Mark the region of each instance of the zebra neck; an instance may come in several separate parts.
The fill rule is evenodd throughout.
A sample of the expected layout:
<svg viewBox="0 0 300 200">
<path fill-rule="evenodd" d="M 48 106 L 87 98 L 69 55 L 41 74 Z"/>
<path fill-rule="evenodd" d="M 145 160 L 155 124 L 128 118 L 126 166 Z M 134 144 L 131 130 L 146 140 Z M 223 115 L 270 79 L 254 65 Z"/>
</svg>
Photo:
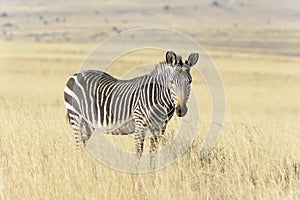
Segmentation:
<svg viewBox="0 0 300 200">
<path fill-rule="evenodd" d="M 175 107 L 175 105 L 174 101 L 171 96 L 171 85 L 169 79 L 169 75 L 166 73 L 162 74 L 159 75 L 157 79 L 158 79 L 159 85 L 163 86 L 162 87 L 162 91 L 158 94 L 160 94 L 159 100 L 160 98 L 161 102 L 168 110 L 174 107 Z"/>
</svg>

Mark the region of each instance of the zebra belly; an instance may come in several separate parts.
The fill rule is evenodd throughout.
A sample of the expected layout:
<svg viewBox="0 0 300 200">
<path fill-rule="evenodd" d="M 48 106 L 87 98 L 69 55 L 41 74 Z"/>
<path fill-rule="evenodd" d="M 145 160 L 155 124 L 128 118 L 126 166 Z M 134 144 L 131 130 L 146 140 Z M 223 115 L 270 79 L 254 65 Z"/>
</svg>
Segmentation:
<svg viewBox="0 0 300 200">
<path fill-rule="evenodd" d="M 130 120 L 125 120 L 116 124 L 112 125 L 100 125 L 95 126 L 95 129 L 98 131 L 102 132 L 106 134 L 119 135 L 124 135 L 133 134 L 135 130 L 135 123 L 133 119 L 128 119 Z"/>
</svg>

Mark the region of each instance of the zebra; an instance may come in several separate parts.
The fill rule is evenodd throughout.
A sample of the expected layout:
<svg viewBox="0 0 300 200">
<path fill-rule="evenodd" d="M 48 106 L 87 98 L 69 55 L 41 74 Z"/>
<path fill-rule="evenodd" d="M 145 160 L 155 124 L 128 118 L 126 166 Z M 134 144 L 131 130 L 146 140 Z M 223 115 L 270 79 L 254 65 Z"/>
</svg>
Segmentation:
<svg viewBox="0 0 300 200">
<path fill-rule="evenodd" d="M 196 64 L 199 57 L 199 53 L 191 53 L 186 61 L 182 60 L 182 57 L 177 55 L 172 51 L 168 51 L 165 56 L 166 60 L 156 65 L 153 71 L 148 74 L 128 80 L 117 79 L 105 72 L 96 70 L 88 70 L 77 73 L 70 77 L 66 84 L 64 91 L 64 100 L 66 108 L 67 118 L 73 129 L 77 146 L 80 145 L 80 138 L 84 147 L 94 130 L 99 130 L 107 134 L 118 135 L 124 135 L 133 134 L 135 142 L 135 148 L 138 159 L 142 156 L 146 131 L 151 131 L 150 144 L 150 153 L 157 150 L 159 134 L 164 135 L 167 124 L 175 112 L 177 116 L 182 117 L 186 115 L 188 109 L 186 105 L 189 97 L 192 78 L 190 71 L 192 66 Z"/>
</svg>

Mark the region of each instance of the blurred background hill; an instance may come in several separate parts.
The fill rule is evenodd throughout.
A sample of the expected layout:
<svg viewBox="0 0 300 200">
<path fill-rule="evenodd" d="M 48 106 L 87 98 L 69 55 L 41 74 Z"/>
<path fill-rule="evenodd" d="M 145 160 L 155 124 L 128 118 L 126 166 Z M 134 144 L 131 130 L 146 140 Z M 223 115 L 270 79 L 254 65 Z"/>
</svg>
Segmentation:
<svg viewBox="0 0 300 200">
<path fill-rule="evenodd" d="M 29 0 L 25 1 L 17 0 L 0 0 L 0 37 L 5 40 L 48 42 L 98 42 L 125 30 L 137 27 L 153 26 L 174 29 L 190 35 L 207 48 L 211 47 L 216 50 L 228 50 L 253 52 L 294 56 L 299 56 L 300 36 L 300 1 L 294 0 L 287 1 L 283 0 L 274 1 L 270 0 L 241 0 L 181 1 L 163 1 L 153 0 L 131 1 L 113 1 L 109 0 L 101 1 L 94 0 L 83 2 L 78 0 L 50 1 Z"/>
</svg>

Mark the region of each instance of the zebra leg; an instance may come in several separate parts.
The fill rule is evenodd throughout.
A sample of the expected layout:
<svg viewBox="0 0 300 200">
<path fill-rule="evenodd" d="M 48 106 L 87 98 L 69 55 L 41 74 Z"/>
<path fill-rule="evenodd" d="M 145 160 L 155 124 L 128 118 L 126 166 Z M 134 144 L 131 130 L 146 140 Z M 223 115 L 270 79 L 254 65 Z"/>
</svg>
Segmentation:
<svg viewBox="0 0 300 200">
<path fill-rule="evenodd" d="M 80 148 L 80 144 L 79 139 L 80 135 L 79 137 L 80 133 L 80 129 L 79 131 L 77 127 L 71 127 L 73 128 L 75 143 L 77 152 Z"/>
<path fill-rule="evenodd" d="M 150 139 L 150 153 L 152 153 L 156 151 L 157 151 L 157 150 L 159 143 L 159 131 L 153 131 L 152 133 L 152 137 Z M 167 124 L 166 122 L 162 127 L 161 130 L 161 136 L 164 136 Z"/>
<path fill-rule="evenodd" d="M 93 130 L 94 129 L 90 127 L 86 121 L 82 120 L 81 125 L 81 127 L 80 131 L 81 137 L 84 147 L 85 147 L 87 142 L 91 135 Z"/>
<path fill-rule="evenodd" d="M 140 160 L 141 157 L 143 152 L 143 148 L 145 135 L 145 130 L 142 128 L 136 128 L 134 134 L 135 141 L 136 153 L 137 156 L 136 157 L 134 165 L 135 169 L 135 172 L 139 172 Z"/>
<path fill-rule="evenodd" d="M 163 146 L 164 145 L 166 144 L 166 138 L 164 137 L 167 125 L 167 122 L 165 122 L 161 129 L 161 136 L 160 140 Z"/>
<path fill-rule="evenodd" d="M 154 153 L 153 152 L 157 151 L 157 149 L 159 141 L 158 142 L 159 137 L 158 139 L 159 136 L 155 134 L 153 134 L 153 135 L 150 139 L 150 153 Z"/>
<path fill-rule="evenodd" d="M 137 157 L 140 158 L 141 158 L 143 152 L 143 148 L 145 136 L 145 130 L 140 128 L 136 128 L 135 132 L 134 133 L 135 142 Z"/>
<path fill-rule="evenodd" d="M 156 160 L 155 158 L 155 154 L 157 150 L 159 142 L 159 138 L 158 138 L 159 136 L 157 134 L 153 133 L 153 135 L 150 139 L 150 165 L 152 170 L 155 169 L 155 164 Z"/>
<path fill-rule="evenodd" d="M 167 124 L 166 122 L 165 125 L 162 127 L 161 132 L 162 136 L 164 136 Z"/>
<path fill-rule="evenodd" d="M 74 112 L 70 110 L 67 110 L 67 114 L 66 117 L 69 123 L 70 123 L 73 130 L 75 142 L 77 152 L 80 148 L 80 144 L 81 128 L 81 122 L 80 122 L 81 120 L 77 113 Z"/>
</svg>

